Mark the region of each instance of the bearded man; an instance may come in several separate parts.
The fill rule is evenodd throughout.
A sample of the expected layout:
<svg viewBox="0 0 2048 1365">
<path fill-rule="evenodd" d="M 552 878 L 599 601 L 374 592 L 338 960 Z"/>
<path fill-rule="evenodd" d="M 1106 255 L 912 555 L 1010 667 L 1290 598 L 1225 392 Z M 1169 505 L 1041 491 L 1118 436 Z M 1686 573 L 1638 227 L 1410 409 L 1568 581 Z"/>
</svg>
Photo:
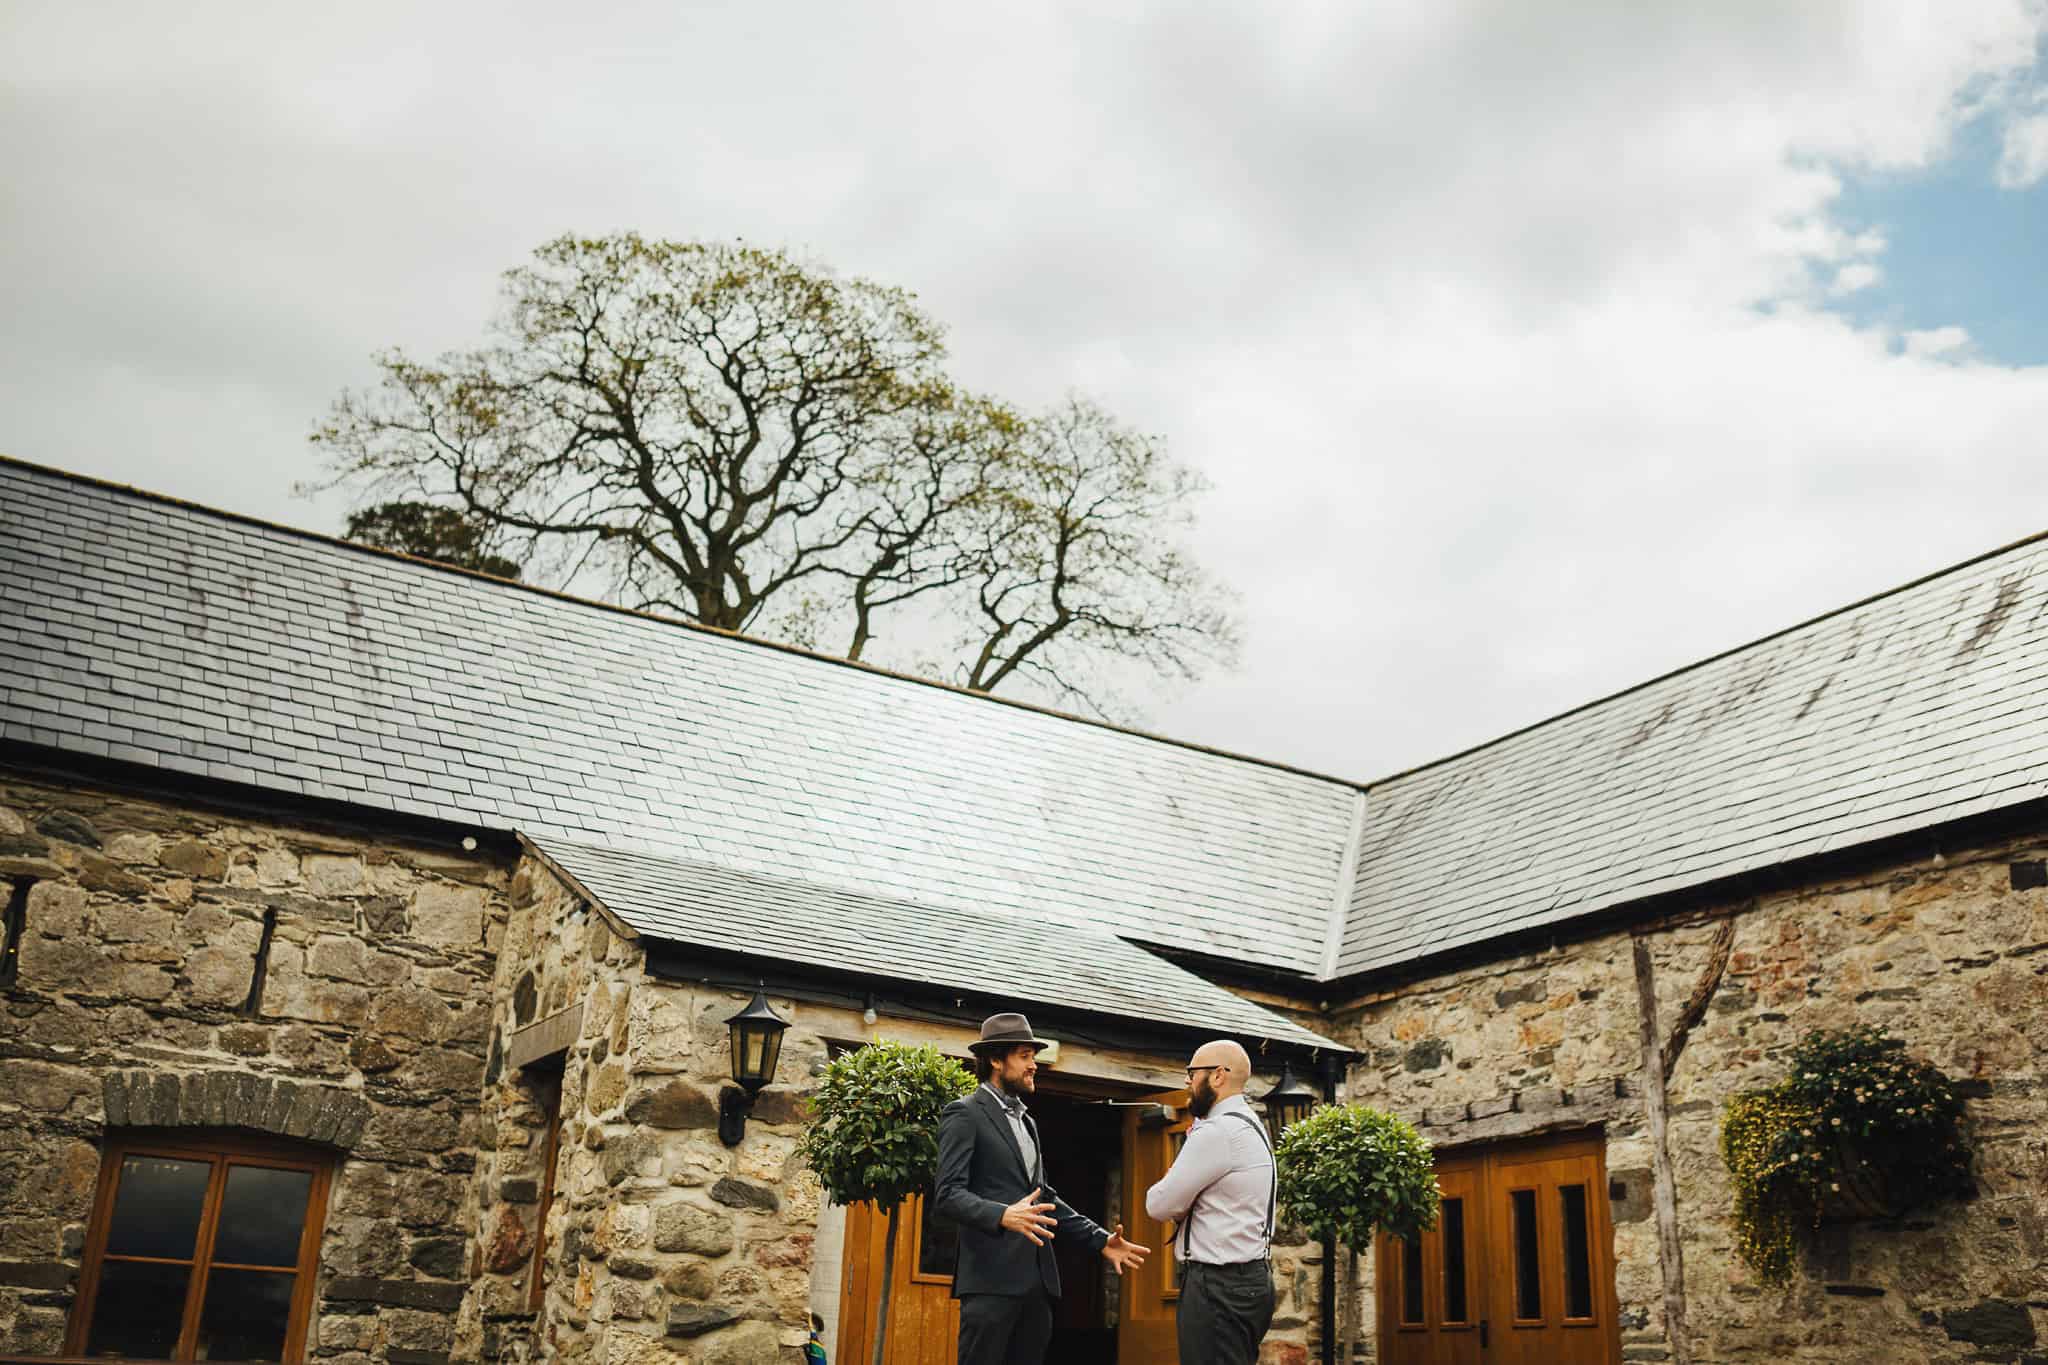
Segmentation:
<svg viewBox="0 0 2048 1365">
<path fill-rule="evenodd" d="M 1265 1129 L 1242 1092 L 1251 1075 L 1250 1057 L 1238 1043 L 1221 1039 L 1198 1048 L 1186 1069 L 1193 1125 L 1171 1168 L 1146 1194 L 1146 1212 L 1155 1219 L 1178 1222 L 1173 1245 L 1184 1276 L 1176 1309 L 1180 1365 L 1253 1365 L 1274 1314 L 1275 1297 L 1270 1270 L 1270 1249 L 1277 1207 L 1277 1169 Z"/>
<path fill-rule="evenodd" d="M 1043 1365 L 1061 1285 L 1052 1245 L 1055 1238 L 1095 1248 L 1121 1274 L 1140 1266 L 1149 1251 L 1077 1212 L 1047 1185 L 1037 1128 L 1022 1100 L 1035 1092 L 1036 1053 L 1049 1044 L 1035 1037 L 1024 1014 L 1003 1012 L 984 1020 L 978 1041 L 970 1046 L 981 1085 L 972 1096 L 947 1104 L 941 1115 L 933 1210 L 961 1227 L 953 1293 L 961 1301 L 957 1365 Z"/>
</svg>

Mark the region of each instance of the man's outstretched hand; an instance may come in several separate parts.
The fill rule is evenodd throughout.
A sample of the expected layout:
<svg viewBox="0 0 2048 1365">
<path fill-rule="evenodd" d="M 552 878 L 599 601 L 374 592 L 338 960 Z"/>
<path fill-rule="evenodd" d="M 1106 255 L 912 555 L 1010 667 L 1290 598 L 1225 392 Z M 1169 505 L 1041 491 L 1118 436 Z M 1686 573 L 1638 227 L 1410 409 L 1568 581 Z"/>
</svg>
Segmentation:
<svg viewBox="0 0 2048 1365">
<path fill-rule="evenodd" d="M 1118 1223 L 1102 1249 L 1102 1255 L 1120 1275 L 1141 1267 L 1151 1249 L 1124 1239 L 1122 1225 Z"/>
<path fill-rule="evenodd" d="M 1050 1202 L 1038 1202 L 1041 1190 L 1035 1187 L 1028 1195 L 1005 1208 L 1000 1221 L 1001 1227 L 1020 1233 L 1037 1245 L 1042 1245 L 1050 1240 L 1056 1224 L 1050 1213 L 1056 1206 Z"/>
</svg>

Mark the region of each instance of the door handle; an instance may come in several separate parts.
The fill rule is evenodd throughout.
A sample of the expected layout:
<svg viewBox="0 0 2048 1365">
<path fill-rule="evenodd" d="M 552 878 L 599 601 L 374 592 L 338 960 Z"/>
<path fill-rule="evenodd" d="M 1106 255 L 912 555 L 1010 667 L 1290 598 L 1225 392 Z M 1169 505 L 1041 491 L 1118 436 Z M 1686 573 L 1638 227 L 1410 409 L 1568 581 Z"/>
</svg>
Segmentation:
<svg viewBox="0 0 2048 1365">
<path fill-rule="evenodd" d="M 1489 1319 L 1481 1319 L 1479 1325 L 1479 1343 L 1482 1349 L 1487 1349 L 1489 1344 Z"/>
</svg>

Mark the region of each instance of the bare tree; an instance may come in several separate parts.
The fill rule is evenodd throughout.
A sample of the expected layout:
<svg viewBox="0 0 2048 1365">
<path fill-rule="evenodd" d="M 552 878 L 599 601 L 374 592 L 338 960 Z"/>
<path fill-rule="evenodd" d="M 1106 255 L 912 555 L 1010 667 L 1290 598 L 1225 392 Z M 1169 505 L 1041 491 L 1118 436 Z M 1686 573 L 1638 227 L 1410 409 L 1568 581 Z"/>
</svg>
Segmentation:
<svg viewBox="0 0 2048 1365">
<path fill-rule="evenodd" d="M 991 468 L 987 492 L 975 506 L 966 577 L 973 593 L 973 610 L 960 635 L 964 686 L 990 692 L 1019 676 L 1030 677 L 1068 701 L 1099 710 L 1108 687 L 1100 665 L 1109 658 L 1137 659 L 1156 674 L 1193 679 L 1205 664 L 1235 653 L 1236 634 L 1231 597 L 1179 548 L 1176 534 L 1191 522 L 1190 502 L 1206 487 L 1197 475 L 1169 459 L 1158 442 L 1124 427 L 1103 409 L 1081 398 L 1074 398 L 1035 421 L 1020 425 L 1011 457 Z"/>
<path fill-rule="evenodd" d="M 943 333 L 906 292 L 742 245 L 656 241 L 627 234 L 550 242 L 505 277 L 504 304 L 489 345 L 423 363 L 395 350 L 380 356 L 381 385 L 343 393 L 313 435 L 330 477 L 366 498 L 433 503 L 488 531 L 495 551 L 524 562 L 528 577 L 568 583 L 596 574 L 625 605 L 867 658 L 887 621 L 956 638 L 959 682 L 984 691 L 1028 679 L 1099 710 L 1101 664 L 1116 657 L 1180 676 L 1232 652 L 1234 637 L 1226 598 L 1172 547 L 1198 483 L 1158 448 L 1079 400 L 1038 420 L 958 389 L 946 372 Z"/>
</svg>

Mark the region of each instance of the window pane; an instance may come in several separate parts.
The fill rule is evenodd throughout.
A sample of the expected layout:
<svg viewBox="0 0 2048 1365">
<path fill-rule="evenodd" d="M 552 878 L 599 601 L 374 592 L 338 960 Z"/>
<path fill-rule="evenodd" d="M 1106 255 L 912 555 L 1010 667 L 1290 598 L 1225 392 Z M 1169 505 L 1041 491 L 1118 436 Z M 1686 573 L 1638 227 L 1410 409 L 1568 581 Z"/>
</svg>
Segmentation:
<svg viewBox="0 0 2048 1365">
<path fill-rule="evenodd" d="M 212 1262 L 296 1267 L 312 1177 L 308 1171 L 230 1165 L 212 1257 Z"/>
<path fill-rule="evenodd" d="M 187 1266 L 104 1260 L 86 1350 L 89 1355 L 127 1356 L 165 1358 L 172 1354 L 180 1331 L 190 1270 Z"/>
<path fill-rule="evenodd" d="M 1516 1317 L 1522 1319 L 1540 1319 L 1543 1315 L 1540 1282 L 1539 1241 L 1537 1230 L 1535 1193 L 1532 1189 L 1511 1191 L 1516 1293 Z"/>
<path fill-rule="evenodd" d="M 295 1275 L 259 1271 L 214 1269 L 209 1276 L 196 1344 L 196 1359 L 224 1361 L 276 1361 L 282 1359 Z"/>
<path fill-rule="evenodd" d="M 949 1220 L 935 1215 L 933 1208 L 934 1201 L 928 1194 L 921 1202 L 922 1206 L 918 1263 L 917 1270 L 919 1274 L 951 1277 L 954 1273 L 958 1262 L 959 1239 L 958 1225 Z"/>
<path fill-rule="evenodd" d="M 1568 1318 L 1586 1319 L 1593 1317 L 1586 1189 L 1585 1185 L 1566 1185 L 1561 1187 L 1564 1239 L 1565 1313 Z"/>
<path fill-rule="evenodd" d="M 1401 1272 L 1403 1294 L 1402 1305 L 1402 1323 L 1419 1324 L 1424 1321 L 1423 1285 L 1424 1279 L 1421 1239 L 1417 1238 L 1401 1240 L 1402 1257 Z"/>
<path fill-rule="evenodd" d="M 123 1158 L 106 1247 L 107 1254 L 180 1259 L 189 1259 L 194 1255 L 199 1224 L 212 1170 L 211 1162 L 133 1155 Z"/>
<path fill-rule="evenodd" d="M 1444 1321 L 1461 1323 L 1468 1321 L 1464 1230 L 1462 1212 L 1462 1199 L 1450 1198 L 1442 1202 L 1443 1261 L 1445 1282 Z"/>
</svg>

